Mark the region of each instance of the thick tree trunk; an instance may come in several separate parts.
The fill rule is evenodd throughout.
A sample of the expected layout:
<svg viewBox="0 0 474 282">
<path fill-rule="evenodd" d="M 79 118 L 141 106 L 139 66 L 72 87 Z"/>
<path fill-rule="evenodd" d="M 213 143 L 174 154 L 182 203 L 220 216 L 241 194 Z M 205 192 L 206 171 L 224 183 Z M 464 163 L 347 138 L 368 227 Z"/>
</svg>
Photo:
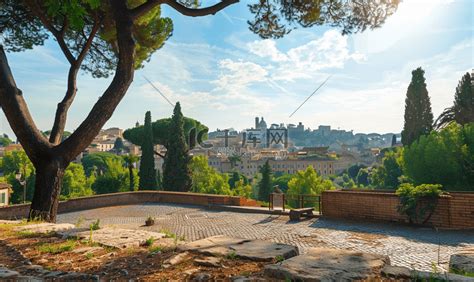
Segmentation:
<svg viewBox="0 0 474 282">
<path fill-rule="evenodd" d="M 30 209 L 29 220 L 37 219 L 55 223 L 59 200 L 65 167 L 61 162 L 55 159 L 52 159 L 39 164 L 36 168 L 36 172 L 35 191 Z"/>
</svg>

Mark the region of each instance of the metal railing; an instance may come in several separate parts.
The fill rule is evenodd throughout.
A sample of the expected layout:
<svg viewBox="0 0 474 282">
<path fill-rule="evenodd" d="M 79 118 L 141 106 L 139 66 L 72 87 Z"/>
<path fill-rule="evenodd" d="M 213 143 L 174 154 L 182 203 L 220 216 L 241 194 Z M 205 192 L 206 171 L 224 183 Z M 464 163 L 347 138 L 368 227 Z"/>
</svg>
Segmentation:
<svg viewBox="0 0 474 282">
<path fill-rule="evenodd" d="M 283 198 L 283 211 L 285 211 L 285 208 L 295 209 L 300 208 L 308 208 L 310 207 L 317 211 L 321 214 L 321 196 L 319 195 L 300 194 L 300 195 L 280 194 Z M 272 210 L 275 208 L 274 203 L 275 195 L 279 195 L 272 193 L 269 199 L 269 209 Z"/>
</svg>

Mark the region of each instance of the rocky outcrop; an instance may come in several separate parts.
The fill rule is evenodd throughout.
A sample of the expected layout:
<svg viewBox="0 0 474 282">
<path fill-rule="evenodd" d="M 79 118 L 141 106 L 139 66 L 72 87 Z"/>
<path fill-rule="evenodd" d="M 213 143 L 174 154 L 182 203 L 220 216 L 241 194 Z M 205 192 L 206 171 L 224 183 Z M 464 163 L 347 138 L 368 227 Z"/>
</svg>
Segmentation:
<svg viewBox="0 0 474 282">
<path fill-rule="evenodd" d="M 179 250 L 196 252 L 202 254 L 216 256 L 222 256 L 233 257 L 258 261 L 271 261 L 277 258 L 286 259 L 299 255 L 297 247 L 289 245 L 259 240 L 251 240 L 234 238 L 222 235 L 219 235 L 188 243 L 178 247 Z"/>
<path fill-rule="evenodd" d="M 451 255 L 450 259 L 449 266 L 452 271 L 463 273 L 474 273 L 474 248 L 467 248 L 456 254 Z"/>
<path fill-rule="evenodd" d="M 390 264 L 390 260 L 387 256 L 342 250 L 325 248 L 312 248 L 305 254 L 291 258 L 280 263 L 266 266 L 264 272 L 267 277 L 274 279 L 288 279 L 294 281 L 349 281 L 374 278 L 379 277 L 383 267 Z"/>
</svg>

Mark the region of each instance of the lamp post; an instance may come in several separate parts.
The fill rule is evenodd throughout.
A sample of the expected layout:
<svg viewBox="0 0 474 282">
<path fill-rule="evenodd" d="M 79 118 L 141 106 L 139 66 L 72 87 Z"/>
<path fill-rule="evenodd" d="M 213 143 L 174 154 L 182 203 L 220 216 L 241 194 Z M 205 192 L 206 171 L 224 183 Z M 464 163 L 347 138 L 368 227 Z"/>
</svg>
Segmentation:
<svg viewBox="0 0 474 282">
<path fill-rule="evenodd" d="M 15 176 L 15 177 L 23 187 L 23 203 L 26 203 L 26 187 L 27 183 L 26 179 L 26 175 L 24 175 L 20 172 L 18 172 Z"/>
</svg>

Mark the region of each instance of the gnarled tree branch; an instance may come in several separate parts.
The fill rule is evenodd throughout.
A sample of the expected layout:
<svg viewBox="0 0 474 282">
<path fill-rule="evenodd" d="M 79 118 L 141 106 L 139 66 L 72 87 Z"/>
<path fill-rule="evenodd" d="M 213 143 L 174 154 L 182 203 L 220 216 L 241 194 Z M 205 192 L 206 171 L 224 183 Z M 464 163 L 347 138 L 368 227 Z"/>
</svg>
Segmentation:
<svg viewBox="0 0 474 282">
<path fill-rule="evenodd" d="M 56 39 L 60 47 L 66 58 L 71 65 L 75 63 L 75 59 L 73 55 L 69 49 L 65 41 L 63 35 L 64 35 L 65 25 L 61 30 L 57 30 L 53 25 L 48 19 L 46 15 L 44 14 L 40 5 L 34 0 L 26 1 L 26 2 L 30 9 L 33 14 L 38 17 L 43 24 L 53 35 Z M 67 21 L 65 21 L 64 24 L 67 25 Z"/>
<path fill-rule="evenodd" d="M 128 11 L 126 0 L 114 0 L 113 11 L 116 24 L 117 33 L 118 55 L 118 62 L 113 80 L 102 96 L 98 100 L 86 118 L 70 137 L 54 148 L 54 152 L 63 156 L 66 162 L 72 160 L 89 145 L 112 115 L 115 109 L 125 94 L 133 80 L 134 68 L 134 41 L 132 36 L 133 20 Z"/>
<path fill-rule="evenodd" d="M 51 147 L 51 145 L 48 141 L 38 129 L 35 124 L 30 114 L 26 103 L 23 98 L 21 90 L 17 88 L 10 68 L 8 63 L 7 58 L 2 46 L 0 44 L 0 104 L 5 114 L 12 129 L 33 163 L 37 163 L 39 159 L 40 159 L 48 154 Z"/>
<path fill-rule="evenodd" d="M 157 5 L 164 4 L 168 5 L 180 13 L 187 16 L 196 17 L 211 15 L 213 15 L 228 6 L 239 2 L 239 0 L 224 0 L 214 5 L 208 7 L 202 8 L 190 8 L 182 4 L 178 1 L 168 0 L 148 0 L 143 4 L 131 10 L 131 16 L 135 19 L 145 14 Z"/>
<path fill-rule="evenodd" d="M 74 63 L 70 67 L 68 75 L 68 81 L 67 90 L 65 96 L 62 101 L 58 104 L 55 116 L 55 118 L 49 141 L 54 144 L 59 144 L 62 138 L 64 131 L 66 123 L 67 117 L 67 113 L 76 95 L 77 91 L 77 75 L 81 64 L 92 45 L 93 40 L 99 28 L 100 24 L 100 20 L 97 18 L 87 40 L 84 45 L 80 53 Z"/>
</svg>

